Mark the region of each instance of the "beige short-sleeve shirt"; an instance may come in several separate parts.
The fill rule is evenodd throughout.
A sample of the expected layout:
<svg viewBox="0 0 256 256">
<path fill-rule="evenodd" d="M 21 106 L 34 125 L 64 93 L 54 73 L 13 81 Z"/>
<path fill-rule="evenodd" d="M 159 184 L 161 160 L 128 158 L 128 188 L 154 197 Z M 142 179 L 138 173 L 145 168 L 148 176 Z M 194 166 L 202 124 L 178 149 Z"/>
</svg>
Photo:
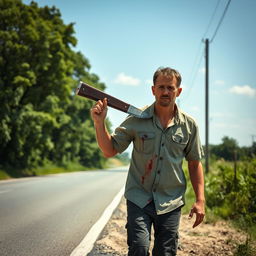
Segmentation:
<svg viewBox="0 0 256 256">
<path fill-rule="evenodd" d="M 186 188 L 186 181 L 182 166 L 182 162 L 184 158 L 188 161 L 191 160 L 200 160 L 203 155 L 203 150 L 200 141 L 198 128 L 193 118 L 186 114 L 176 107 L 177 110 L 172 124 L 164 130 L 154 112 L 154 104 L 144 110 L 149 114 L 150 118 L 141 119 L 129 115 L 126 120 L 118 127 L 112 135 L 114 148 L 121 154 L 133 141 L 133 150 L 125 190 L 125 198 L 142 208 L 154 199 L 157 214 L 164 214 L 184 205 L 184 195 Z"/>
</svg>

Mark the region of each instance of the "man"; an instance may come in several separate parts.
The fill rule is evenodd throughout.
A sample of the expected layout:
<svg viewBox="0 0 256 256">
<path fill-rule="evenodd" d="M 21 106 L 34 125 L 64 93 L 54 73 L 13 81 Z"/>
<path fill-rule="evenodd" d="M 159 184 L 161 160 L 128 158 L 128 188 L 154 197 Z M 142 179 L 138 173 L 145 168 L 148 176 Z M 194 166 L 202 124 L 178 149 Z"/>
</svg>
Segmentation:
<svg viewBox="0 0 256 256">
<path fill-rule="evenodd" d="M 111 157 L 124 151 L 132 141 L 134 146 L 125 190 L 125 197 L 127 201 L 127 228 L 129 256 L 143 256 L 149 255 L 149 248 L 152 224 L 154 228 L 154 246 L 152 254 L 158 256 L 176 255 L 178 239 L 178 231 L 181 209 L 184 204 L 184 195 L 186 187 L 186 182 L 182 167 L 182 161 L 184 157 L 188 162 L 189 173 L 194 190 L 196 199 L 191 209 L 189 216 L 197 215 L 193 227 L 199 225 L 203 220 L 205 214 L 204 205 L 204 184 L 203 169 L 200 160 L 203 154 L 200 142 L 198 128 L 194 120 L 178 108 L 175 103 L 176 99 L 182 93 L 181 82 L 181 77 L 178 71 L 170 68 L 160 68 L 154 73 L 152 91 L 156 101 L 144 110 L 150 117 L 142 119 L 130 116 L 110 135 L 107 130 L 104 123 L 107 113 L 107 99 L 97 102 L 90 111 L 94 122 L 98 144 L 105 157 Z"/>
</svg>

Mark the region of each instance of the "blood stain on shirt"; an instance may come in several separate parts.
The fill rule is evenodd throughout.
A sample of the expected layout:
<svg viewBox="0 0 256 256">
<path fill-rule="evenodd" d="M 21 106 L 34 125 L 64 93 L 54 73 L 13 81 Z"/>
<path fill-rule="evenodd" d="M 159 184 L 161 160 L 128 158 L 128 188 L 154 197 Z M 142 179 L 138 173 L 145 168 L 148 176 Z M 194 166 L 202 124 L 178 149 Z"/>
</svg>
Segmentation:
<svg viewBox="0 0 256 256">
<path fill-rule="evenodd" d="M 157 157 L 156 153 L 147 163 L 145 169 L 144 175 L 141 178 L 141 183 L 144 184 L 145 180 L 151 173 L 153 169 L 154 161 L 155 161 Z"/>
</svg>

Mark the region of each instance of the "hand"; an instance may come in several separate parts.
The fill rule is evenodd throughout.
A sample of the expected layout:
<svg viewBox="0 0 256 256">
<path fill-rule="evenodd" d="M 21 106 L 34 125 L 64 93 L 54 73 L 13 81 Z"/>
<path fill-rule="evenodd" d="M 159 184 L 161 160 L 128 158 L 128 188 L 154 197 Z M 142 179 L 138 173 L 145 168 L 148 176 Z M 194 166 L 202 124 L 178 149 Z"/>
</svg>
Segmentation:
<svg viewBox="0 0 256 256">
<path fill-rule="evenodd" d="M 189 218 L 191 219 L 192 218 L 194 213 L 196 214 L 196 219 L 193 225 L 193 229 L 194 228 L 200 224 L 203 220 L 205 215 L 205 211 L 204 202 L 202 201 L 196 201 L 198 202 L 194 203 L 189 214 Z"/>
<path fill-rule="evenodd" d="M 95 123 L 105 122 L 103 121 L 105 120 L 107 113 L 107 98 L 104 98 L 102 102 L 102 100 L 97 101 L 97 102 L 91 109 L 91 116 Z"/>
</svg>

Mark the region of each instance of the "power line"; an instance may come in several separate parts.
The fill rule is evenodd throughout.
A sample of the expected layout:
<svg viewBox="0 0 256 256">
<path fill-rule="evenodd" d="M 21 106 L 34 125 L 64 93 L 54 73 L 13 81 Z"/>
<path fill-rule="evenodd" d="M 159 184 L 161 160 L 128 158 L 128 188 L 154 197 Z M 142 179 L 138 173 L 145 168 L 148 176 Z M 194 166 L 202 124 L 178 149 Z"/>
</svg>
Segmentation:
<svg viewBox="0 0 256 256">
<path fill-rule="evenodd" d="M 190 75 L 189 84 L 190 85 L 189 88 L 188 94 L 186 98 L 187 100 L 190 95 L 190 93 L 194 85 L 195 80 L 197 76 L 204 52 L 203 50 L 202 52 L 202 44 L 203 40 L 202 38 L 202 40 L 199 44 L 199 45 L 194 62 L 193 63 L 192 70 Z M 220 2 L 220 0 L 218 0 L 217 4 L 216 5 L 214 10 L 207 27 L 202 37 L 204 38 L 208 31 L 211 24 L 212 24 L 213 18 L 214 18 Z M 200 54 L 201 51 L 201 56 Z"/>
<path fill-rule="evenodd" d="M 196 73 L 195 73 L 193 78 L 192 80 L 192 84 L 193 86 L 194 82 L 199 70 L 199 68 L 201 64 L 204 53 L 202 50 L 200 58 L 198 62 L 197 68 L 196 69 Z"/>
<path fill-rule="evenodd" d="M 212 22 L 218 8 L 220 1 L 221 0 L 218 0 L 218 1 L 212 15 L 207 27 L 205 32 L 202 38 L 205 38 L 205 36 L 207 33 Z"/>
<path fill-rule="evenodd" d="M 223 20 L 230 4 L 231 0 L 229 0 L 225 8 L 221 18 L 218 24 L 212 37 L 210 41 L 210 43 L 213 42 L 214 39 Z"/>
<path fill-rule="evenodd" d="M 204 54 L 204 51 L 203 51 L 201 52 L 201 47 L 203 41 L 204 44 L 204 38 L 206 34 L 207 34 L 210 27 L 215 16 L 215 15 L 220 3 L 220 0 L 218 0 L 212 15 L 206 29 L 204 34 L 203 35 L 202 40 L 199 45 L 195 60 L 193 64 L 193 65 L 190 77 L 189 84 L 190 84 L 188 94 L 186 98 L 187 100 L 190 95 L 190 93 L 194 85 L 194 83 L 198 73 L 200 64 L 201 64 L 202 58 Z M 232 0 L 229 0 L 220 19 L 218 24 L 210 41 L 208 42 L 210 43 L 213 41 L 220 27 L 225 16 L 231 1 Z M 200 53 L 200 51 L 202 55 L 199 55 Z M 198 60 L 199 58 L 199 62 Z M 196 64 L 197 62 L 197 66 Z M 194 68 L 195 67 L 197 68 Z"/>
<path fill-rule="evenodd" d="M 193 76 L 191 74 L 191 80 L 187 97 L 185 98 L 188 99 L 190 95 L 190 93 L 194 85 L 194 83 L 198 73 L 200 65 L 202 61 L 203 55 L 204 55 L 203 52 L 202 50 L 201 55 L 199 55 L 199 51 L 198 53 L 193 66 L 196 66 L 196 68 L 192 70 L 195 70 L 194 75 L 192 72 Z M 201 48 L 200 46 L 199 49 L 201 52 Z M 201 46 L 201 42 L 200 45 Z M 200 56 L 200 58 L 198 57 Z M 196 64 L 197 62 L 197 66 Z"/>
</svg>

